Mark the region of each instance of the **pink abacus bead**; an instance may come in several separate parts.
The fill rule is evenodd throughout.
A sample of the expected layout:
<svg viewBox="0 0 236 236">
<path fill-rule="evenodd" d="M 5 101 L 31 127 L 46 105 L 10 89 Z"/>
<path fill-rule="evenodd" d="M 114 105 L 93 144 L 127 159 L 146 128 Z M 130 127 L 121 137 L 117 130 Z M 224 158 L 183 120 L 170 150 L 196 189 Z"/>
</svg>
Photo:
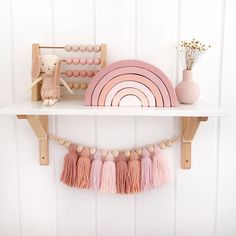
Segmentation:
<svg viewBox="0 0 236 236">
<path fill-rule="evenodd" d="M 80 64 L 83 65 L 87 64 L 86 63 L 86 59 L 82 58 L 80 60 Z"/>
<path fill-rule="evenodd" d="M 90 65 L 92 65 L 94 61 L 93 58 L 88 58 L 87 60 L 87 64 Z"/>
<path fill-rule="evenodd" d="M 72 45 L 72 50 L 73 52 L 77 52 L 79 50 L 79 46 L 77 45 Z"/>
<path fill-rule="evenodd" d="M 71 51 L 71 45 L 68 44 L 64 46 L 64 49 L 67 51 Z"/>
<path fill-rule="evenodd" d="M 71 70 L 67 70 L 65 73 L 67 77 L 71 77 L 73 74 L 73 72 Z"/>
<path fill-rule="evenodd" d="M 72 65 L 72 58 L 66 58 L 65 60 L 66 64 L 70 65 L 71 63 Z"/>
<path fill-rule="evenodd" d="M 87 72 L 83 70 L 84 71 L 80 71 L 80 76 L 82 77 L 86 77 L 87 73 Z"/>
<path fill-rule="evenodd" d="M 100 58 L 95 58 L 94 60 L 94 64 L 97 65 L 99 65 L 101 62 Z"/>
<path fill-rule="evenodd" d="M 100 45 L 96 45 L 94 48 L 95 53 L 96 52 L 100 52 L 101 48 Z"/>
<path fill-rule="evenodd" d="M 75 70 L 74 72 L 73 70 L 73 75 L 74 77 L 78 77 L 80 74 L 81 73 L 77 70 Z"/>
<path fill-rule="evenodd" d="M 75 57 L 74 59 L 73 57 L 73 64 L 75 64 L 75 65 L 79 64 L 80 61 L 79 58 Z"/>
<path fill-rule="evenodd" d="M 89 77 L 93 77 L 94 76 L 94 72 L 92 71 L 87 71 L 87 76 Z"/>
<path fill-rule="evenodd" d="M 79 47 L 81 52 L 87 51 L 86 50 L 86 46 L 84 45 L 82 45 Z"/>
<path fill-rule="evenodd" d="M 94 49 L 95 48 L 91 45 L 87 45 L 86 47 L 88 52 L 92 52 Z"/>
</svg>

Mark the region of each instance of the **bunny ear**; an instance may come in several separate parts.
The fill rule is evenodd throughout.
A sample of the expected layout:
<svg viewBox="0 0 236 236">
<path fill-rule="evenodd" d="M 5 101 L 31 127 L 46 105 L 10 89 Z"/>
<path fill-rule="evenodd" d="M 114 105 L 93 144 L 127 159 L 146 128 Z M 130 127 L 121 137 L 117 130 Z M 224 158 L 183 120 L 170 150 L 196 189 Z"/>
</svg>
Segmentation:
<svg viewBox="0 0 236 236">
<path fill-rule="evenodd" d="M 54 78 L 57 84 L 58 83 L 59 85 L 60 81 L 60 75 L 62 62 L 61 59 L 58 59 L 56 65 Z"/>
<path fill-rule="evenodd" d="M 31 74 L 33 79 L 37 79 L 40 74 L 40 61 L 41 57 L 40 56 L 39 45 L 37 44 L 33 44 L 32 47 L 32 69 Z"/>
</svg>

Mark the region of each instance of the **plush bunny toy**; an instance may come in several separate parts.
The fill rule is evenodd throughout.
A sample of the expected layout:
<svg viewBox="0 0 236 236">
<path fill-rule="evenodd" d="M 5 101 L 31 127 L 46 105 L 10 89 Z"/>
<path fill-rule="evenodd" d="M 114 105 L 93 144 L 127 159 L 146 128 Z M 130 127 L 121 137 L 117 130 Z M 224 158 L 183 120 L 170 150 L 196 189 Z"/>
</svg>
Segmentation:
<svg viewBox="0 0 236 236">
<path fill-rule="evenodd" d="M 34 80 L 29 89 L 33 87 L 42 80 L 41 96 L 44 105 L 51 105 L 55 104 L 60 98 L 61 96 L 60 85 L 60 81 L 64 85 L 71 94 L 73 94 L 73 92 L 68 85 L 60 76 L 61 64 L 62 64 L 61 60 L 58 56 L 48 54 L 50 55 L 38 56 L 35 58 L 33 58 L 32 67 L 32 77 Z"/>
</svg>

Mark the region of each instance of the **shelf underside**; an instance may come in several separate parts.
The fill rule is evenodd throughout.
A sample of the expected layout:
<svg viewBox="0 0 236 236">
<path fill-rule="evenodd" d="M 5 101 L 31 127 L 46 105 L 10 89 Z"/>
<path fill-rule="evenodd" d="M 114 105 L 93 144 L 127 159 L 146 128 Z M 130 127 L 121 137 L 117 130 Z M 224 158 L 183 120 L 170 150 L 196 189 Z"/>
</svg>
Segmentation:
<svg viewBox="0 0 236 236">
<path fill-rule="evenodd" d="M 33 102 L 29 100 L 21 102 L 13 103 L 9 105 L 1 107 L 0 110 L 0 114 L 9 115 L 22 115 L 20 114 L 29 115 L 73 115 L 96 116 L 162 116 L 185 117 L 219 117 L 226 116 L 227 112 L 220 108 L 215 105 L 202 101 L 200 101 L 193 105 L 183 105 L 181 104 L 177 107 L 167 107 L 163 108 L 151 107 L 96 107 L 84 106 L 82 100 L 62 100 L 54 105 L 52 106 L 43 106 L 42 101 Z"/>
</svg>

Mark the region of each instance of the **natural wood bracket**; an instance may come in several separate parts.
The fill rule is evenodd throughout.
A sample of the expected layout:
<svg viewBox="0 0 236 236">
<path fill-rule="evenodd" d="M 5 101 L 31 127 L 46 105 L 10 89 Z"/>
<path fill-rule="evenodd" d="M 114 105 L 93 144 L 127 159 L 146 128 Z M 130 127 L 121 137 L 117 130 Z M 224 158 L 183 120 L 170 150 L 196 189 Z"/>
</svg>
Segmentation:
<svg viewBox="0 0 236 236">
<path fill-rule="evenodd" d="M 47 165 L 49 164 L 48 151 L 48 116 L 44 115 L 17 115 L 17 118 L 20 119 L 27 119 L 31 127 L 39 140 L 39 152 L 40 158 L 39 156 L 40 165 Z"/>
<path fill-rule="evenodd" d="M 191 167 L 191 147 L 193 139 L 200 123 L 200 122 L 209 120 L 208 119 L 208 117 L 182 117 L 182 168 L 185 169 L 190 169 Z"/>
</svg>

